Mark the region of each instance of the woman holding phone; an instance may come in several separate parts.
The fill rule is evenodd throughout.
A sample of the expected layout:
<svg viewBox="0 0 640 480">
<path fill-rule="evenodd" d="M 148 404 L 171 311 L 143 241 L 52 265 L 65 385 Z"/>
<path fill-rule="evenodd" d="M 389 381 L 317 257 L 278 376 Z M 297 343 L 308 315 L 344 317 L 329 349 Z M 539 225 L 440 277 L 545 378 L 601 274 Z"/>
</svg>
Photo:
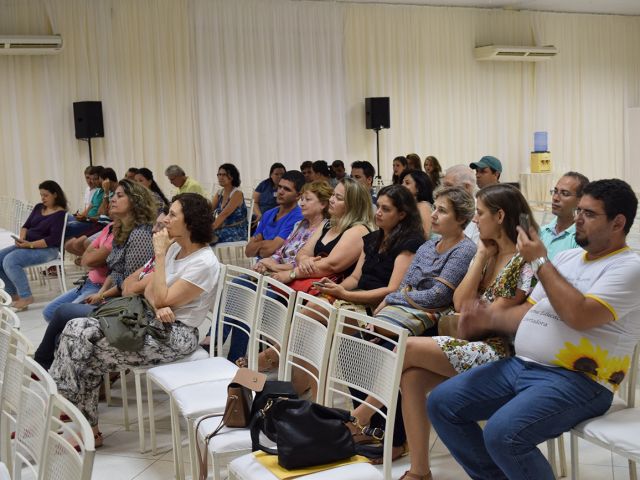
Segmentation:
<svg viewBox="0 0 640 480">
<path fill-rule="evenodd" d="M 34 301 L 24 268 L 48 262 L 58 257 L 67 206 L 67 201 L 64 193 L 59 185 L 55 181 L 47 180 L 38 186 L 42 203 L 37 204 L 22 227 L 19 236 L 13 236 L 15 244 L 0 251 L 0 278 L 4 282 L 6 292 L 10 294 L 13 300 L 12 308 L 17 312 L 26 310 Z"/>
</svg>

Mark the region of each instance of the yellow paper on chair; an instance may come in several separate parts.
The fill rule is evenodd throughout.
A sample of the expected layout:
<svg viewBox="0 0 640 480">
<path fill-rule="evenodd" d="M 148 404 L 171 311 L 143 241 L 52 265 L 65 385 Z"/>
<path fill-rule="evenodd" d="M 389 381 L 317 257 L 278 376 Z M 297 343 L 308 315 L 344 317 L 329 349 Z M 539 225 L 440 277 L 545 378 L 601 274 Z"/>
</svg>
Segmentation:
<svg viewBox="0 0 640 480">
<path fill-rule="evenodd" d="M 288 470 L 279 465 L 277 455 L 271 455 L 261 451 L 254 453 L 255 459 L 280 480 L 288 480 L 323 471 L 351 464 L 360 463 L 370 462 L 366 457 L 357 455 L 344 460 L 332 463 L 315 466 L 302 469 Z"/>
</svg>

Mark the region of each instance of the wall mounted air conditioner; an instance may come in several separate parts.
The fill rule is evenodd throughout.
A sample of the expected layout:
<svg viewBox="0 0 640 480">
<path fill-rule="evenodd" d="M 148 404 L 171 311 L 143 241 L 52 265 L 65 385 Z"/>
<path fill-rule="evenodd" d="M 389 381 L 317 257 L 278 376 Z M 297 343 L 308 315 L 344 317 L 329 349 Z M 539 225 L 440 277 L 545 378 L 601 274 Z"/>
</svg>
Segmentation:
<svg viewBox="0 0 640 480">
<path fill-rule="evenodd" d="M 558 52 L 557 48 L 551 45 L 538 47 L 532 46 L 515 46 L 493 45 L 488 45 L 474 48 L 474 54 L 476 59 L 482 61 L 542 61 L 556 56 Z"/>
<path fill-rule="evenodd" d="M 63 44 L 61 35 L 44 35 L 40 36 L 26 35 L 0 35 L 0 55 L 35 55 L 54 54 L 58 53 L 62 50 Z"/>
</svg>

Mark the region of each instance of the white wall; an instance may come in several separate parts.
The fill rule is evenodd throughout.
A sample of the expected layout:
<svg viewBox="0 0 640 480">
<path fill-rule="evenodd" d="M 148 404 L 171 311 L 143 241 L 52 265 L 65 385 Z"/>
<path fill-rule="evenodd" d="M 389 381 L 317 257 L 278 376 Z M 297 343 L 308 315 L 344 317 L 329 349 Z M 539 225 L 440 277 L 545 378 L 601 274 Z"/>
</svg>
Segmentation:
<svg viewBox="0 0 640 480">
<path fill-rule="evenodd" d="M 294 169 L 304 160 L 366 159 L 375 163 L 375 134 L 364 129 L 364 97 L 391 96 L 392 129 L 381 132 L 382 175 L 389 178 L 391 158 L 400 153 L 435 154 L 445 166 L 472 161 L 484 154 L 494 154 L 505 162 L 505 179 L 512 180 L 527 168 L 534 130 L 548 130 L 555 171 L 577 169 L 594 178 L 623 176 L 629 163 L 624 112 L 640 105 L 640 17 L 515 12 L 496 10 L 269 0 L 47 0 L 1 0 L 0 5 L 0 33 L 62 33 L 66 49 L 55 57 L 0 57 L 0 193 L 37 200 L 36 183 L 48 177 L 60 181 L 75 204 L 82 189 L 81 172 L 88 159 L 86 144 L 74 138 L 72 101 L 103 100 L 106 138 L 94 141 L 96 159 L 121 171 L 132 165 L 151 167 L 161 185 L 169 190 L 161 171 L 170 163 L 178 163 L 204 183 L 213 184 L 218 164 L 231 161 L 240 168 L 245 184 L 266 176 L 270 163 L 279 161 Z M 556 45 L 561 54 L 542 64 L 480 63 L 473 59 L 473 46 L 488 43 Z"/>
</svg>

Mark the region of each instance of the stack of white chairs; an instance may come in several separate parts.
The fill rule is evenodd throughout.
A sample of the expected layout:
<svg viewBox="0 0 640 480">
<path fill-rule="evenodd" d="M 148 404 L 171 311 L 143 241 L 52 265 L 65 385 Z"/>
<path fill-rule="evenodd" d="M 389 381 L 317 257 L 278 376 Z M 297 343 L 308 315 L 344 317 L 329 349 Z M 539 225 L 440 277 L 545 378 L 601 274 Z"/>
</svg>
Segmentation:
<svg viewBox="0 0 640 480">
<path fill-rule="evenodd" d="M 95 452 L 93 432 L 87 420 L 75 407 L 57 393 L 55 384 L 50 375 L 26 354 L 34 348 L 30 342 L 4 319 L 0 319 L 0 372 L 2 381 L 0 392 L 0 478 L 20 479 L 25 471 L 38 480 L 90 480 Z M 62 413 L 71 419 L 69 424 L 60 419 Z"/>
<path fill-rule="evenodd" d="M 640 351 L 640 344 L 635 347 L 632 357 L 628 376 L 625 380 L 625 385 L 626 394 L 623 399 L 614 402 L 612 406 L 604 415 L 584 421 L 572 429 L 570 433 L 571 443 L 571 463 L 572 467 L 571 478 L 575 480 L 579 479 L 578 438 L 582 439 L 599 446 L 628 459 L 629 467 L 629 479 L 637 480 L 636 462 L 640 462 L 640 407 L 636 407 L 636 389 L 638 385 L 638 362 Z"/>
<path fill-rule="evenodd" d="M 408 334 L 406 330 L 377 319 L 356 313 L 342 311 L 338 316 L 329 359 L 326 381 L 324 404 L 330 406 L 335 404 L 337 399 L 356 400 L 350 391 L 355 390 L 376 400 L 386 408 L 386 412 L 373 403 L 364 402 L 385 418 L 385 437 L 390 440 L 393 436 L 393 432 L 399 385 Z M 381 479 L 392 480 L 392 441 L 385 441 L 383 449 L 383 465 L 375 466 L 368 463 L 357 463 L 335 468 L 310 475 L 314 480 L 325 479 L 358 480 Z M 247 454 L 229 463 L 229 480 L 265 480 L 277 478 L 251 454 Z M 394 347 L 393 351 L 351 334 L 353 330 L 365 331 L 364 327 L 352 327 L 352 320 L 381 327 L 392 333 L 395 338 L 375 333 L 382 340 L 391 342 Z"/>
<path fill-rule="evenodd" d="M 284 335 L 279 355 L 278 379 L 287 381 L 291 380 L 294 370 L 305 372 L 312 383 L 316 396 L 311 399 L 318 402 L 323 401 L 329 352 L 336 319 L 336 309 L 320 299 L 298 292 L 289 331 L 288 340 Z M 227 466 L 229 462 L 251 451 L 251 440 L 249 430 L 240 428 L 223 428 L 218 435 L 212 438 L 208 445 L 208 450 L 213 470 L 213 480 L 222 479 L 222 468 Z M 203 420 L 198 429 L 198 440 L 203 442 L 204 437 L 214 431 L 220 422 L 220 416 Z M 255 340 L 259 339 L 262 328 L 257 320 Z M 259 341 L 253 341 L 250 355 L 257 355 L 256 347 Z M 314 310 L 314 319 L 308 315 L 310 306 L 319 307 Z M 280 318 L 278 322 L 286 322 L 281 330 L 286 330 L 288 319 Z M 193 423 L 197 425 L 200 419 L 196 419 Z M 198 472 L 194 470 L 192 474 L 196 476 Z"/>
<path fill-rule="evenodd" d="M 254 271 L 238 267 L 227 265 L 219 280 L 218 290 L 220 297 L 215 301 L 213 318 L 217 326 L 217 338 L 215 350 L 212 342 L 210 349 L 210 357 L 203 360 L 163 365 L 147 370 L 147 388 L 149 412 L 150 434 L 153 454 L 156 454 L 156 436 L 154 412 L 153 387 L 157 386 L 169 395 L 174 463 L 176 479 L 184 478 L 178 405 L 172 395 L 176 389 L 198 383 L 210 381 L 220 381 L 228 383 L 239 367 L 221 356 L 214 356 L 215 351 L 221 355 L 223 348 L 223 330 L 225 326 L 231 327 L 234 334 L 241 331 L 249 338 L 256 316 L 259 292 L 262 287 L 262 276 Z M 212 341 L 216 332 L 212 331 Z"/>
</svg>

